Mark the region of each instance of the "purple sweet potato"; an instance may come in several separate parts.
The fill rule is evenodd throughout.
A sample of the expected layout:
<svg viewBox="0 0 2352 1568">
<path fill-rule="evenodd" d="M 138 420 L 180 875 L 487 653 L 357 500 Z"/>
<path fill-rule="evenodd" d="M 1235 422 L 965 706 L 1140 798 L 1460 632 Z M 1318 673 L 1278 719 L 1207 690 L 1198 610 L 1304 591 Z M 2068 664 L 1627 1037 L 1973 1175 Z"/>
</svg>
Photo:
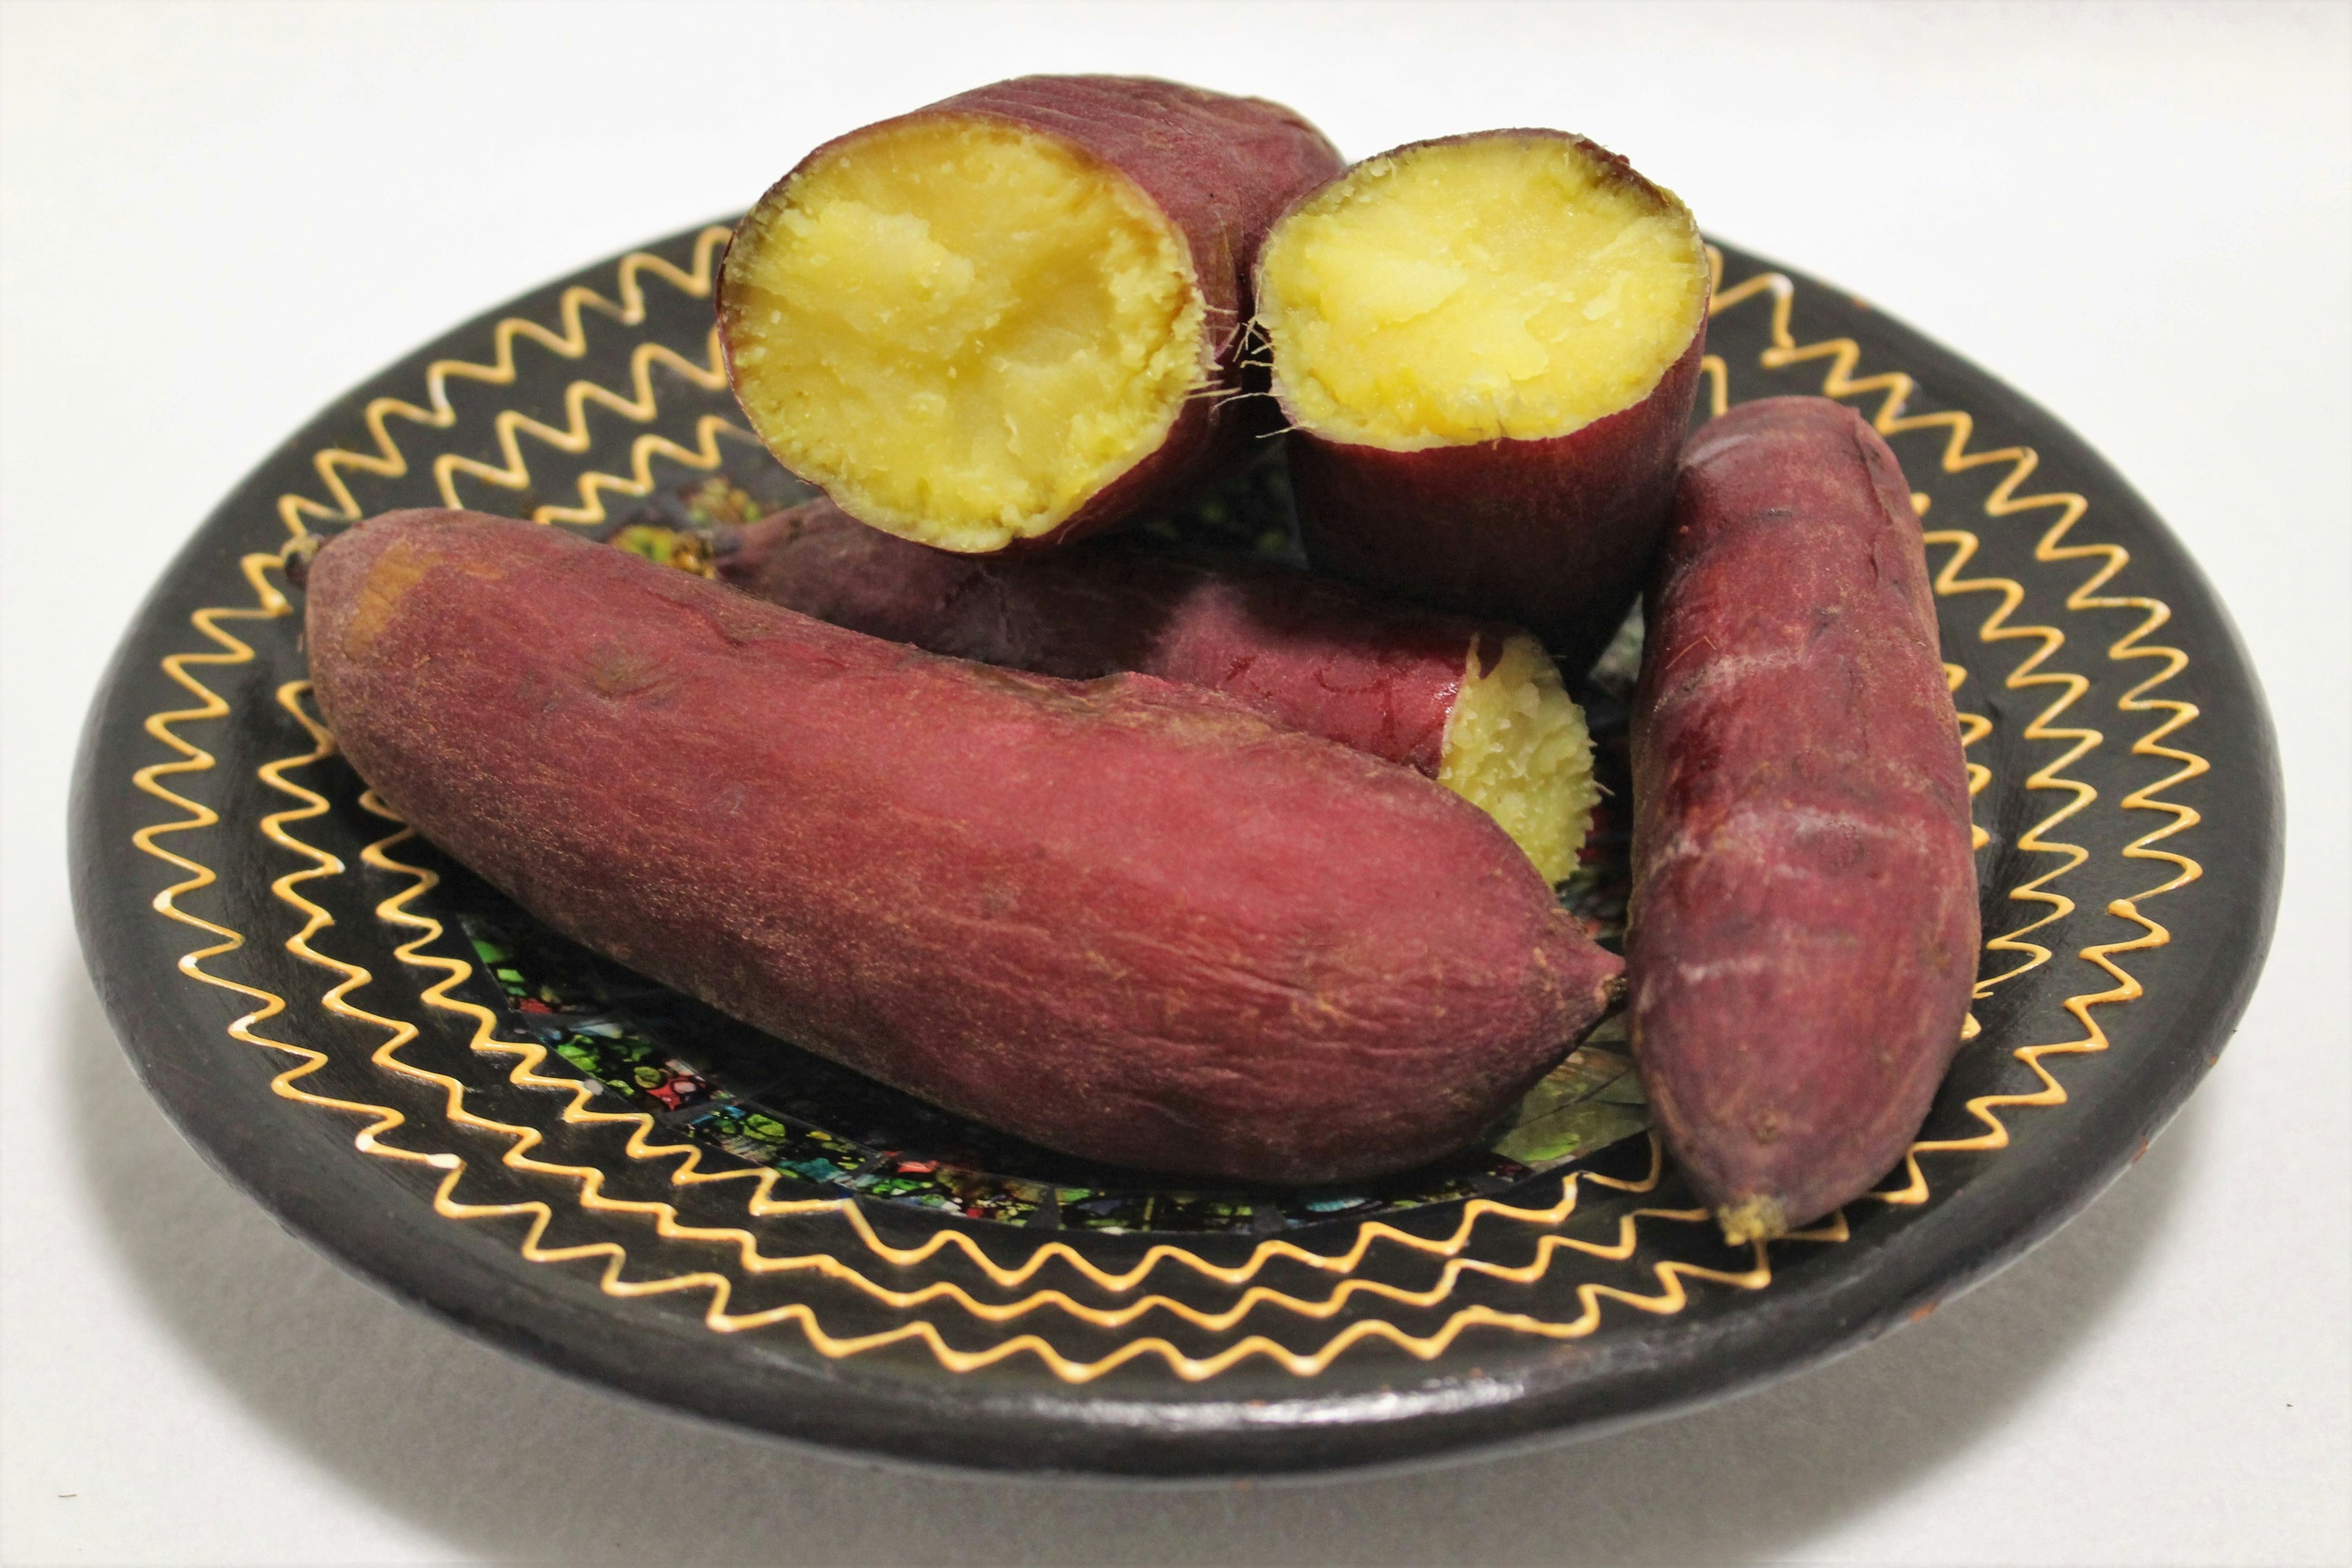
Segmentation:
<svg viewBox="0 0 2352 1568">
<path fill-rule="evenodd" d="M 1517 628 L 1385 603 L 1344 584 L 1245 558 L 1210 564 L 1143 552 L 1110 540 L 1016 558 L 951 555 L 885 534 L 818 499 L 726 534 L 715 566 L 719 579 L 775 604 L 839 625 L 939 653 L 1080 680 L 1131 670 L 1221 692 L 1284 727 L 1320 736 L 1434 778 L 1496 817 L 1549 881 L 1570 874 L 1598 795 L 1583 716 L 1539 643 Z"/>
<path fill-rule="evenodd" d="M 1279 1184 L 1349 1180 L 1426 1161 L 1475 1136 L 1599 1015 L 1622 965 L 1589 943 L 1507 837 L 1485 816 L 1422 776 L 1269 722 L 1217 695 L 1132 674 L 1084 684 L 949 659 L 835 626 L 549 529 L 477 514 L 409 511 L 373 520 L 327 543 L 310 571 L 307 637 L 319 702 L 352 765 L 425 836 L 559 931 L 731 1014 L 959 1113 L 1072 1153 L 1138 1166 Z"/>
<path fill-rule="evenodd" d="M 740 224 L 719 280 L 719 320 L 734 387 L 753 428 L 781 460 L 866 523 L 942 548 L 974 553 L 1077 539 L 1160 504 L 1240 450 L 1252 426 L 1241 389 L 1253 263 L 1266 227 L 1292 198 L 1339 169 L 1339 156 L 1314 127 L 1283 106 L 1144 78 L 1040 76 L 1000 82 L 859 130 L 818 148 L 766 194 Z"/>
<path fill-rule="evenodd" d="M 1681 202 L 1590 141 L 1556 132 L 1513 130 L 1413 144 L 1368 161 L 1298 203 L 1276 223 L 1259 256 L 1257 296 L 1276 395 L 1290 427 L 1289 457 L 1305 544 L 1317 568 L 1444 608 L 1516 621 L 1542 636 L 1571 679 L 1581 676 L 1609 642 L 1641 589 L 1663 525 L 1699 374 L 1708 275 L 1701 236 Z"/>
<path fill-rule="evenodd" d="M 1670 529 L 1647 604 L 1647 642 L 1633 710 L 1634 881 L 1628 945 L 1631 1029 L 1638 1066 L 1675 1154 L 1734 1243 L 1784 1234 L 1859 1195 L 1903 1156 L 1957 1047 L 1975 977 L 1979 932 L 1967 783 L 1954 709 L 1945 678 L 1921 533 L 1897 460 L 1864 418 L 1824 398 L 1779 398 L 1740 405 L 1700 429 L 1684 453 Z"/>
</svg>

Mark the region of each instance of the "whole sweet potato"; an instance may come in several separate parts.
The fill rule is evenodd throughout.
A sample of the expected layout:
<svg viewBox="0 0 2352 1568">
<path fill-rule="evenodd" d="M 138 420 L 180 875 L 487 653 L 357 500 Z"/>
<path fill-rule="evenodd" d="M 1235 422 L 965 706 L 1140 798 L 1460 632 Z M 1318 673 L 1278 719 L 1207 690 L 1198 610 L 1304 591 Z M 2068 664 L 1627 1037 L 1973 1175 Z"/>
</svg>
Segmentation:
<svg viewBox="0 0 2352 1568">
<path fill-rule="evenodd" d="M 1335 149 L 1310 124 L 1284 106 L 1140 77 L 1038 76 L 995 83 L 856 131 L 815 149 L 760 200 L 739 226 L 719 279 L 718 317 L 734 387 L 754 430 L 782 462 L 866 523 L 948 550 L 980 553 L 1078 538 L 1160 503 L 1242 447 L 1249 403 L 1240 398 L 1252 267 L 1266 227 L 1288 202 L 1342 166 Z"/>
<path fill-rule="evenodd" d="M 1549 881 L 1570 875 L 1598 797 L 1584 719 L 1540 644 L 1518 629 L 1383 602 L 1344 584 L 1247 558 L 1207 563 L 1142 552 L 1108 540 L 1014 559 L 950 555 L 867 528 L 820 499 L 721 535 L 715 564 L 719 580 L 819 619 L 944 654 L 1081 680 L 1131 670 L 1221 692 L 1276 722 L 1416 770 L 1472 800 L 1510 832 Z"/>
<path fill-rule="evenodd" d="M 1896 458 L 1859 415 L 1822 398 L 1779 398 L 1740 405 L 1700 429 L 1684 453 L 1671 525 L 1647 606 L 1647 643 L 1633 714 L 1634 881 L 1628 942 L 1629 1021 L 1637 1060 L 1673 1151 L 1734 1242 L 1780 1235 L 1854 1198 L 1901 1158 L 1958 1047 L 1976 971 L 1979 931 L 1967 784 L 1954 710 L 1945 679 L 1920 529 Z"/>
<path fill-rule="evenodd" d="M 1580 678 L 1608 644 L 1640 592 L 1661 532 L 1700 372 L 1708 289 L 1704 246 L 1688 209 L 1616 155 L 1583 138 L 1548 130 L 1507 130 L 1415 143 L 1367 161 L 1292 206 L 1261 248 L 1256 289 L 1307 554 L 1317 568 L 1439 607 L 1515 621 L 1541 635 L 1570 679 Z"/>
<path fill-rule="evenodd" d="M 1588 942 L 1504 834 L 1480 812 L 1416 774 L 1270 723 L 1221 697 L 1135 675 L 1081 684 L 948 659 L 839 628 L 550 529 L 469 513 L 404 512 L 372 521 L 327 543 L 310 570 L 307 637 L 319 702 L 353 767 L 427 837 L 562 932 L 739 1016 L 954 1111 L 1076 1154 L 1145 1167 L 1283 1184 L 1347 1179 L 1419 1163 L 1471 1139 L 1598 1016 L 1621 965 Z"/>
</svg>

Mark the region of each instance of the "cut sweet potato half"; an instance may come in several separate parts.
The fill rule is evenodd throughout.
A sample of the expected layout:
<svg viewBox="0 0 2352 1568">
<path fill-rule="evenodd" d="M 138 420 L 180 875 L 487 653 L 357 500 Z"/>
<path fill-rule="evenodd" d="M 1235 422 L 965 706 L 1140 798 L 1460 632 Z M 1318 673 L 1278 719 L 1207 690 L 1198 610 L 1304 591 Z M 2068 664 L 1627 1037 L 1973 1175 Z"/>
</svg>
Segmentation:
<svg viewBox="0 0 2352 1568">
<path fill-rule="evenodd" d="M 1040 76 L 996 84 L 853 132 L 814 151 L 765 195 L 740 223 L 720 273 L 718 315 L 734 387 L 753 429 L 782 462 L 864 522 L 942 549 L 978 554 L 1098 531 L 1162 500 L 1235 448 L 1248 270 L 1265 228 L 1286 204 L 1339 168 L 1338 154 L 1314 128 L 1282 106 L 1144 79 Z"/>
<path fill-rule="evenodd" d="M 1505 131 L 1412 145 L 1361 163 L 1291 209 L 1271 233 L 1257 265 L 1259 320 L 1271 349 L 1274 390 L 1294 434 L 1290 456 L 1307 548 L 1318 567 L 1451 609 L 1514 619 L 1544 636 L 1572 677 L 1590 667 L 1632 605 L 1658 540 L 1696 384 L 1708 291 L 1703 241 L 1685 206 L 1584 138 L 1547 131 Z"/>
</svg>

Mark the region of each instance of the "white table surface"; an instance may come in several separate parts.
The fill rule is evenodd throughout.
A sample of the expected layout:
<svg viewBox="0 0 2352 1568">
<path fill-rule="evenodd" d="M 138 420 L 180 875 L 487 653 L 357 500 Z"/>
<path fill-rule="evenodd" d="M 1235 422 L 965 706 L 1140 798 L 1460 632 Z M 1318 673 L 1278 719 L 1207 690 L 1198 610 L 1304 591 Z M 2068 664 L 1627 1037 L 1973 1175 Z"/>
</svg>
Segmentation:
<svg viewBox="0 0 2352 1568">
<path fill-rule="evenodd" d="M 0 1554 L 9 1563 L 601 1562 L 2295 1563 L 2347 1562 L 2352 1150 L 2347 1079 L 2347 542 L 2352 522 L 2352 8 L 1595 5 L 257 6 L 8 5 L 0 14 L 5 636 L 5 1412 L 0 1417 Z M 330 396 L 444 328 L 554 274 L 744 204 L 820 138 L 1003 74 L 1143 70 L 1292 101 L 1357 156 L 1429 133 L 1550 123 L 1594 134 L 1683 194 L 1714 233 L 1837 280 L 2008 378 L 2105 450 L 2185 538 L 2240 620 L 2280 722 L 2292 823 L 2284 909 L 2267 973 L 2225 1060 L 2147 1158 L 2066 1231 L 1991 1283 L 1867 1351 L 1763 1394 L 1608 1440 L 1395 1479 L 1176 1492 L 907 1475 L 714 1430 L 619 1402 L 469 1342 L 344 1276 L 210 1173 L 135 1085 L 85 982 L 67 906 L 62 832 L 70 751 L 100 667 L 148 584 L 217 497 Z"/>
</svg>

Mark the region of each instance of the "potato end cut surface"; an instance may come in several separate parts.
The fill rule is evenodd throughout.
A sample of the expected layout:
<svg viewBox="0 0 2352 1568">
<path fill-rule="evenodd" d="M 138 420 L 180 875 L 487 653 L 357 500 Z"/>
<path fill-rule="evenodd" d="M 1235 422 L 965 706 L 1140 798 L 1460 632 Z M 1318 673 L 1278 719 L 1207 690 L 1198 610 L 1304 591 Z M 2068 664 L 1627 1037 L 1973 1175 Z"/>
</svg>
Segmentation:
<svg viewBox="0 0 2352 1568">
<path fill-rule="evenodd" d="M 1534 637 L 1521 633 L 1507 639 L 1492 665 L 1481 670 L 1475 647 L 1444 731 L 1438 781 L 1492 816 L 1523 849 L 1547 881 L 1558 883 L 1573 872 L 1599 795 L 1592 770 L 1592 748 L 1583 712 L 1565 689 L 1557 666 Z"/>
<path fill-rule="evenodd" d="M 1259 270 L 1260 316 L 1273 346 L 1276 389 L 1294 424 L 1328 440 L 1396 450 L 1562 436 L 1642 401 L 1690 345 L 1704 321 L 1708 279 L 1703 243 L 1687 208 L 1589 142 L 1545 132 L 1499 132 L 1409 147 L 1366 162 L 1286 217 L 1269 237 Z"/>
<path fill-rule="evenodd" d="M 1769 1194 L 1747 1198 L 1717 1208 L 1716 1215 L 1727 1245 L 1735 1247 L 1754 1242 L 1777 1240 L 1786 1236 L 1790 1228 L 1784 1206 L 1778 1198 Z"/>
<path fill-rule="evenodd" d="M 975 116 L 937 112 L 884 123 L 825 148 L 767 195 L 740 227 L 721 273 L 719 315 L 737 392 L 755 431 L 789 468 L 823 487 L 860 521 L 942 549 L 979 553 L 1047 533 L 1157 447 L 1214 367 L 1204 361 L 1204 304 L 1186 238 L 1133 180 L 1076 146 L 1045 133 Z"/>
</svg>

